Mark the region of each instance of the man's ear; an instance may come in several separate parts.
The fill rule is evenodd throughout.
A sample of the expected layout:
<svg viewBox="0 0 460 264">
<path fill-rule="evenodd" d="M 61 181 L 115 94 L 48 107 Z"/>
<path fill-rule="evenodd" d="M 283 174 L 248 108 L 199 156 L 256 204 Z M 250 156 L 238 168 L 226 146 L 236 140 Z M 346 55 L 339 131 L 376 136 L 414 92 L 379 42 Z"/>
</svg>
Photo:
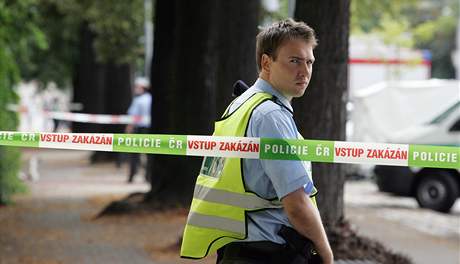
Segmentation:
<svg viewBox="0 0 460 264">
<path fill-rule="evenodd" d="M 261 66 L 262 70 L 268 73 L 270 73 L 271 66 L 272 60 L 272 59 L 269 55 L 265 54 L 263 54 L 261 58 Z"/>
</svg>

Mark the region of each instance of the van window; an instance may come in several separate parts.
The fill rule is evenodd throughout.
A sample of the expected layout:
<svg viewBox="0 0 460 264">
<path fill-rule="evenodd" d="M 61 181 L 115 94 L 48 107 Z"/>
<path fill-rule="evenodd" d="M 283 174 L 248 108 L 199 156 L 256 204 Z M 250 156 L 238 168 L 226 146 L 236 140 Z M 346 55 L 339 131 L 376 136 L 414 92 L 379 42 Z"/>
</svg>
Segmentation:
<svg viewBox="0 0 460 264">
<path fill-rule="evenodd" d="M 460 101 L 459 101 L 450 107 L 445 111 L 432 120 L 429 124 L 438 124 L 442 122 L 445 119 L 460 106 Z"/>
<path fill-rule="evenodd" d="M 450 131 L 454 132 L 456 131 L 460 131 L 460 120 L 459 118 L 449 130 Z"/>
</svg>

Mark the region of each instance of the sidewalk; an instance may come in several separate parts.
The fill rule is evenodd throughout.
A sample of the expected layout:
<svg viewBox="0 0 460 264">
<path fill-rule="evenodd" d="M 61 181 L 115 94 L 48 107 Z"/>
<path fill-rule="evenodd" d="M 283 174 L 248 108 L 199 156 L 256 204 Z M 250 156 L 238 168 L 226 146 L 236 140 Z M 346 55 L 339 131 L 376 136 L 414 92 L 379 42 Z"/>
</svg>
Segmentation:
<svg viewBox="0 0 460 264">
<path fill-rule="evenodd" d="M 182 261 L 170 253 L 160 254 L 163 247 L 173 244 L 181 234 L 187 212 L 175 211 L 166 213 L 130 216 L 105 217 L 95 220 L 94 217 L 110 202 L 122 198 L 131 193 L 148 191 L 149 185 L 143 182 L 143 177 L 136 177 L 134 184 L 126 184 L 126 166 L 117 169 L 114 164 L 106 164 L 90 165 L 88 161 L 89 152 L 61 150 L 27 150 L 22 157 L 25 161 L 34 153 L 39 155 L 39 181 L 27 183 L 31 191 L 27 194 L 15 196 L 15 205 L 0 208 L 0 264 L 21 263 L 34 264 L 83 263 L 100 264 L 113 263 L 157 264 L 176 263 L 190 263 L 190 261 Z"/>
<path fill-rule="evenodd" d="M 94 263 L 140 263 L 170 264 L 177 263 L 215 263 L 215 259 L 211 257 L 198 262 L 178 258 L 177 252 L 166 248 L 175 243 L 182 232 L 187 213 L 183 210 L 176 210 L 171 212 L 94 218 L 106 205 L 131 193 L 148 191 L 149 185 L 143 182 L 143 177 L 136 177 L 134 184 L 126 184 L 127 166 L 117 169 L 114 164 L 104 164 L 90 165 L 88 160 L 89 152 L 83 151 L 55 150 L 36 150 L 26 149 L 23 156 L 25 163 L 33 153 L 39 157 L 38 168 L 40 178 L 35 182 L 28 182 L 30 193 L 14 196 L 15 205 L 0 208 L 0 264 L 25 263 L 29 264 Z M 452 214 L 447 215 L 427 210 L 420 210 L 413 199 L 390 196 L 377 192 L 375 185 L 369 182 L 348 182 L 345 190 L 346 216 L 361 234 L 379 241 L 392 250 L 408 255 L 417 264 L 433 263 L 452 264 L 460 264 L 460 204 L 458 200 Z M 337 263 L 357 263 L 338 261 Z"/>
<path fill-rule="evenodd" d="M 348 182 L 345 187 L 345 216 L 353 225 L 359 234 L 378 241 L 392 251 L 401 253 L 409 257 L 417 264 L 430 264 L 434 263 L 445 264 L 460 264 L 460 198 L 454 205 L 450 214 L 445 214 L 430 210 L 419 208 L 415 199 L 406 197 L 399 197 L 379 192 L 375 184 L 368 181 L 359 181 L 357 182 Z"/>
</svg>

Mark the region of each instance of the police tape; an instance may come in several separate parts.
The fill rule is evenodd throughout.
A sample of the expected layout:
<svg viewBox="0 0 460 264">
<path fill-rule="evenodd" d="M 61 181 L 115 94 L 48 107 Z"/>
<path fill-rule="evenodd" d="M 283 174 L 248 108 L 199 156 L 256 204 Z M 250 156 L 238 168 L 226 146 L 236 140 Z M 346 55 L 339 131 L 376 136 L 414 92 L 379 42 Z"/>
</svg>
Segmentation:
<svg viewBox="0 0 460 264">
<path fill-rule="evenodd" d="M 44 113 L 46 117 L 58 120 L 77 122 L 84 123 L 110 124 L 143 124 L 150 125 L 150 116 L 141 116 L 119 115 L 93 114 L 78 113 L 64 112 L 55 112 L 49 111 Z"/>
<path fill-rule="evenodd" d="M 42 114 L 47 118 L 58 120 L 85 123 L 110 124 L 141 124 L 150 125 L 150 116 L 142 116 L 120 115 L 97 114 L 77 113 L 70 112 L 50 111 L 41 111 Z M 7 110 L 13 111 L 21 113 L 25 113 L 30 111 L 26 107 L 14 105 L 8 105 Z"/>
<path fill-rule="evenodd" d="M 272 138 L 229 137 L 184 135 L 148 134 L 108 134 L 86 133 L 36 133 L 0 131 L 0 145 L 7 146 L 66 149 L 160 154 L 173 155 L 198 156 L 228 157 L 254 159 L 301 160 L 316 162 L 364 164 L 406 166 L 460 169 L 460 147 L 444 146 L 418 145 L 373 143 L 315 140 L 280 139 Z"/>
</svg>

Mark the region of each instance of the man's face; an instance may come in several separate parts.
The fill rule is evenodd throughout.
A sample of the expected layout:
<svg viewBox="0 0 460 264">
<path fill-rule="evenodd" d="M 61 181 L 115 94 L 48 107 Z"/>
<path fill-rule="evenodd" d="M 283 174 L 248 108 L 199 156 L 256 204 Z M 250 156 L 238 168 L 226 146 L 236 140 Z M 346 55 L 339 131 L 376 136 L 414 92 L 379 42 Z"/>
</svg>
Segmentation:
<svg viewBox="0 0 460 264">
<path fill-rule="evenodd" d="M 312 66 L 315 59 L 313 53 L 313 46 L 302 39 L 285 40 L 278 49 L 276 58 L 275 60 L 271 57 L 264 55 L 266 60 L 268 73 L 268 80 L 272 86 L 282 94 L 289 100 L 295 97 L 301 97 L 304 93 L 309 83 L 312 72 Z"/>
<path fill-rule="evenodd" d="M 136 95 L 140 95 L 144 93 L 144 87 L 142 85 L 136 84 L 134 88 L 134 94 Z"/>
</svg>

